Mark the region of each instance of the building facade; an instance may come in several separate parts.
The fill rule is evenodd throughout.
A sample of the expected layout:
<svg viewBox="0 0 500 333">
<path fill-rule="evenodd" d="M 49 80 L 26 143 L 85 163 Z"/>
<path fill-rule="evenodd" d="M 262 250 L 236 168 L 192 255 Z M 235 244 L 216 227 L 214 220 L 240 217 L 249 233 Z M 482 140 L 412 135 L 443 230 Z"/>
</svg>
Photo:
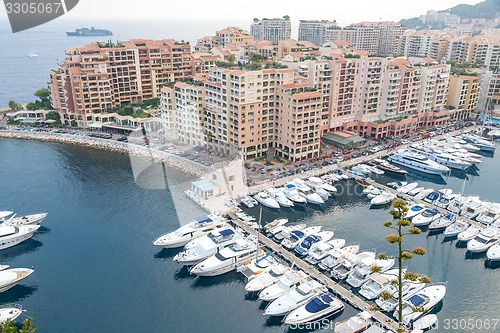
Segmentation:
<svg viewBox="0 0 500 333">
<path fill-rule="evenodd" d="M 307 41 L 312 43 L 318 46 L 320 46 L 326 42 L 326 32 L 327 30 L 337 26 L 336 21 L 322 20 L 300 20 L 298 32 L 298 40 L 303 41 Z"/>
<path fill-rule="evenodd" d="M 257 41 L 265 40 L 270 41 L 274 44 L 276 44 L 281 40 L 287 40 L 291 38 L 291 22 L 289 16 L 285 16 L 282 18 L 277 18 L 269 19 L 265 18 L 261 20 L 255 18 L 251 27 L 250 33 L 254 38 Z"/>
</svg>

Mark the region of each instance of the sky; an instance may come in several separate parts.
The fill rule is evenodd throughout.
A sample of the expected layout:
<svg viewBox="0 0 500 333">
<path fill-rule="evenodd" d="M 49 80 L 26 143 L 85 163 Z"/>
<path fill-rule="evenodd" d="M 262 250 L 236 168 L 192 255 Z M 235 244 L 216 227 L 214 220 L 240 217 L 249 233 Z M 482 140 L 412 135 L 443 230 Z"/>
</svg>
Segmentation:
<svg viewBox="0 0 500 333">
<path fill-rule="evenodd" d="M 234 19 L 251 21 L 254 17 L 263 18 L 281 17 L 288 14 L 293 22 L 302 19 L 326 19 L 335 20 L 341 25 L 365 21 L 398 21 L 403 18 L 409 18 L 425 14 L 427 10 L 443 10 L 459 4 L 475 4 L 481 2 L 480 0 L 420 0 L 413 1 L 397 0 L 383 0 L 313 1 L 254 0 L 241 2 L 225 0 L 189 0 L 185 1 L 151 0 L 79 0 L 78 5 L 66 15 L 65 19 L 79 19 L 83 18 L 106 19 L 113 19 L 182 18 L 195 20 L 200 19 Z M 6 18 L 5 8 L 0 6 L 0 18 Z"/>
</svg>

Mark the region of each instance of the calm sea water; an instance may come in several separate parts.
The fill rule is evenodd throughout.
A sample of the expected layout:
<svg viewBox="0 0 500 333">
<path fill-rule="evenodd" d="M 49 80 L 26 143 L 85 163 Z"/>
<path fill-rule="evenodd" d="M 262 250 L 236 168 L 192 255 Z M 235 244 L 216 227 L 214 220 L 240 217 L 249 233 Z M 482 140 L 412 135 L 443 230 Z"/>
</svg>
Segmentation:
<svg viewBox="0 0 500 333">
<path fill-rule="evenodd" d="M 179 222 L 203 212 L 183 195 L 182 190 L 189 187 L 190 177 L 167 169 L 167 179 L 173 191 L 144 189 L 136 185 L 128 156 L 64 145 L 0 139 L 0 209 L 10 209 L 23 213 L 49 211 L 40 234 L 19 246 L 0 252 L 0 261 L 15 267 L 35 267 L 35 273 L 23 283 L 0 295 L 0 304 L 14 302 L 22 304 L 34 318 L 40 332 L 104 332 L 109 333 L 154 332 L 282 332 L 286 329 L 280 323 L 281 318 L 268 319 L 262 315 L 265 304 L 244 293 L 244 281 L 237 273 L 229 273 L 215 278 L 201 278 L 189 275 L 185 269 L 171 261 L 177 250 L 159 251 L 150 244 L 157 235 L 176 228 Z M 484 257 L 466 258 L 464 248 L 457 248 L 455 241 L 444 242 L 442 237 L 423 234 L 408 239 L 408 247 L 423 246 L 429 251 L 429 255 L 408 262 L 409 269 L 429 276 L 436 282 L 447 281 L 448 292 L 439 312 L 439 319 L 497 319 L 500 300 L 497 285 L 500 269 L 486 268 Z M 355 194 L 356 184 L 350 181 L 344 188 L 344 194 L 337 196 L 325 210 L 283 211 L 279 214 L 265 210 L 264 219 L 269 220 L 285 215 L 294 221 L 305 221 L 312 225 L 323 225 L 325 229 L 335 229 L 336 236 L 361 244 L 363 250 L 395 252 L 383 239 L 387 231 L 381 224 L 389 217 L 385 209 L 370 210 L 368 200 Z M 489 188 L 498 183 L 499 158 L 485 158 L 479 177 L 472 179 L 466 191 L 471 194 L 484 194 L 485 198 L 500 202 L 500 192 Z M 337 320 L 346 319 L 356 312 L 347 306 Z M 461 184 L 460 179 L 453 179 L 457 192 Z M 487 332 L 482 329 L 469 332 Z"/>
</svg>

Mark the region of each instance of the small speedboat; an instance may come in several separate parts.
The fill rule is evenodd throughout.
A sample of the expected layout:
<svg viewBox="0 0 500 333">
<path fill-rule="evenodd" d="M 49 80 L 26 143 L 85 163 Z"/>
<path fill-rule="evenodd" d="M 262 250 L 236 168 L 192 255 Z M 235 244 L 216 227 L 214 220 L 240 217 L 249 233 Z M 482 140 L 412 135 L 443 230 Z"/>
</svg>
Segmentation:
<svg viewBox="0 0 500 333">
<path fill-rule="evenodd" d="M 328 271 L 335 267 L 344 260 L 345 257 L 349 255 L 354 255 L 358 253 L 360 247 L 359 244 L 352 244 L 354 245 L 349 245 L 339 249 L 335 248 L 329 251 L 327 256 L 318 263 L 318 268 L 323 271 Z"/>
<path fill-rule="evenodd" d="M 398 291 L 397 286 L 391 285 L 387 292 L 393 297 L 388 298 L 380 297 L 374 301 L 380 309 L 387 312 L 394 311 L 397 307 L 399 303 L 398 298 Z M 403 283 L 402 294 L 404 299 L 412 296 L 425 287 L 426 284 L 424 283 L 409 281 L 405 280 Z"/>
<path fill-rule="evenodd" d="M 295 230 L 291 231 L 289 237 L 284 239 L 281 243 L 282 244 L 280 245 L 289 250 L 294 248 L 302 242 L 307 236 L 315 234 L 320 232 L 322 228 L 322 226 L 315 226 L 313 227 L 308 227 L 302 230 Z"/>
<path fill-rule="evenodd" d="M 281 207 L 280 206 L 276 200 L 270 197 L 268 193 L 264 192 L 260 192 L 254 196 L 254 199 L 264 206 L 275 209 L 279 209 Z"/>
<path fill-rule="evenodd" d="M 362 252 L 355 255 L 349 254 L 343 257 L 343 261 L 338 264 L 337 266 L 332 269 L 331 274 L 332 277 L 338 280 L 342 280 L 346 278 L 357 264 L 363 261 L 363 263 L 367 262 L 374 263 L 375 259 L 376 252 Z"/>
<path fill-rule="evenodd" d="M 270 303 L 269 303 L 264 312 L 264 315 L 275 316 L 279 316 L 284 315 L 293 310 L 307 303 L 314 297 L 319 295 L 325 287 L 325 286 L 313 279 L 309 279 L 299 284 L 298 286 L 279 297 Z"/>
<path fill-rule="evenodd" d="M 294 288 L 300 283 L 307 280 L 307 276 L 304 272 L 300 271 L 288 270 L 275 283 L 263 289 L 259 294 L 259 299 L 266 301 L 270 301 L 275 299 L 285 294 L 290 290 Z"/>
<path fill-rule="evenodd" d="M 267 223 L 264 227 L 264 231 L 267 232 L 268 232 L 279 226 L 283 226 L 287 224 L 289 220 L 286 218 L 279 218 L 281 219 L 276 219 L 271 222 Z"/>
<path fill-rule="evenodd" d="M 437 191 L 434 191 L 430 193 L 422 200 L 424 201 L 432 204 L 438 200 L 440 199 L 443 194 L 441 192 Z"/>
<path fill-rule="evenodd" d="M 371 200 L 372 199 L 376 197 L 382 193 L 383 192 L 382 190 L 378 188 L 375 188 L 367 194 L 367 198 Z"/>
<path fill-rule="evenodd" d="M 23 268 L 10 268 L 12 269 L 7 269 L 0 271 L 0 292 L 4 292 L 8 290 L 16 285 L 24 279 L 31 275 L 34 271 L 33 269 Z"/>
<path fill-rule="evenodd" d="M 446 293 L 446 286 L 442 284 L 438 284 L 434 285 L 428 286 L 410 297 L 405 299 L 405 303 L 403 306 L 403 322 L 405 325 L 409 325 L 415 321 L 425 313 L 421 311 L 415 311 L 414 308 L 420 308 L 427 312 L 431 310 L 437 304 L 443 299 Z M 395 318 L 398 318 L 398 312 L 393 313 Z"/>
<path fill-rule="evenodd" d="M 415 196 L 421 192 L 423 189 L 424 191 L 424 187 L 418 187 L 414 189 L 409 191 L 407 194 L 411 196 Z"/>
<path fill-rule="evenodd" d="M 307 304 L 303 305 L 289 313 L 284 319 L 284 323 L 290 325 L 294 325 L 314 321 L 324 317 L 332 315 L 341 311 L 344 309 L 344 304 L 330 294 L 322 294 L 311 299 Z"/>
<path fill-rule="evenodd" d="M 361 332 L 368 328 L 372 324 L 371 317 L 372 317 L 368 311 L 363 311 L 346 320 L 341 322 L 336 322 L 333 333 L 354 333 Z"/>
<path fill-rule="evenodd" d="M 391 269 L 384 273 L 376 273 L 372 274 L 362 286 L 359 292 L 364 298 L 368 300 L 372 300 L 379 297 L 381 293 L 389 289 L 392 281 L 397 280 L 398 274 L 399 269 Z M 403 277 L 404 275 L 407 269 L 403 269 Z"/>
<path fill-rule="evenodd" d="M 433 222 L 441 217 L 441 213 L 436 209 L 435 208 L 431 209 L 427 209 L 425 210 L 420 214 L 416 216 L 412 219 L 412 224 L 415 226 L 420 227 L 427 226 Z"/>
<path fill-rule="evenodd" d="M 22 225 L 39 224 L 47 217 L 48 213 L 36 213 L 38 214 L 33 214 L 22 216 L 18 216 L 14 215 L 7 219 L 0 219 L 0 223 L 4 225 L 17 226 Z"/>
<path fill-rule="evenodd" d="M 474 225 L 470 225 L 466 230 L 459 233 L 457 237 L 458 241 L 463 242 L 467 242 L 474 238 L 475 236 L 479 234 L 480 230 L 480 228 Z"/>
<path fill-rule="evenodd" d="M 386 184 L 389 187 L 395 189 L 397 189 L 404 186 L 408 184 L 408 182 L 404 182 L 405 181 L 401 182 L 390 182 Z"/>
<path fill-rule="evenodd" d="M 24 311 L 21 305 L 13 304 L 4 305 L 0 307 L 0 323 L 4 323 L 9 320 L 11 321 L 15 321 Z"/>
<path fill-rule="evenodd" d="M 153 245 L 165 248 L 175 248 L 184 246 L 192 240 L 207 234 L 211 231 L 221 227 L 225 224 L 224 219 L 216 215 L 210 215 L 208 216 L 201 216 L 196 218 L 187 224 L 182 226 L 176 230 L 160 236 L 153 241 Z"/>
<path fill-rule="evenodd" d="M 431 232 L 435 232 L 442 231 L 449 226 L 455 221 L 455 218 L 453 214 L 448 214 L 438 219 L 433 221 L 429 226 L 428 230 Z"/>
<path fill-rule="evenodd" d="M 444 237 L 455 237 L 462 232 L 466 230 L 470 226 L 467 222 L 463 221 L 457 221 L 446 227 L 443 233 Z"/>
<path fill-rule="evenodd" d="M 294 251 L 300 256 L 306 256 L 313 245 L 321 242 L 325 242 L 329 240 L 333 237 L 334 233 L 333 231 L 323 231 L 316 234 L 313 234 L 308 236 L 300 243 L 294 248 Z"/>
<path fill-rule="evenodd" d="M 426 208 L 425 206 L 417 203 L 414 204 L 408 207 L 408 210 L 405 217 L 408 219 L 411 219 L 416 216 L 422 213 Z"/>
<path fill-rule="evenodd" d="M 480 253 L 486 251 L 491 247 L 496 244 L 500 242 L 500 229 L 494 227 L 490 227 L 483 230 L 477 235 L 467 243 L 467 250 L 473 253 Z"/>
<path fill-rule="evenodd" d="M 340 249 L 345 245 L 346 241 L 345 239 L 334 239 L 327 242 L 321 242 L 313 245 L 309 251 L 308 255 L 305 261 L 311 264 L 316 264 L 326 257 L 328 256 L 330 250 L 335 248 Z"/>
<path fill-rule="evenodd" d="M 500 243 L 497 243 L 489 248 L 486 253 L 486 256 L 488 260 L 493 261 L 500 261 Z"/>
<path fill-rule="evenodd" d="M 358 264 L 349 275 L 346 280 L 349 285 L 355 288 L 361 287 L 367 280 L 372 273 L 372 269 L 376 267 L 380 268 L 380 272 L 385 272 L 393 266 L 395 262 L 394 258 L 384 260 L 378 259 L 372 260 L 368 259 L 360 261 Z"/>
<path fill-rule="evenodd" d="M 281 264 L 276 264 L 268 271 L 264 273 L 260 274 L 255 278 L 249 281 L 245 286 L 245 290 L 249 292 L 255 292 L 260 291 L 274 283 L 287 271 L 287 267 Z"/>
<path fill-rule="evenodd" d="M 293 207 L 294 205 L 293 201 L 287 198 L 286 196 L 281 189 L 276 189 L 273 187 L 271 187 L 267 189 L 267 193 L 268 192 L 270 197 L 276 201 L 282 207 Z"/>
<path fill-rule="evenodd" d="M 418 187 L 418 183 L 417 182 L 413 182 L 398 188 L 396 191 L 397 191 L 404 194 L 408 194 L 409 191 L 413 190 Z"/>
<path fill-rule="evenodd" d="M 438 320 L 438 319 L 437 315 L 433 314 L 428 314 L 424 316 L 415 321 L 414 321 L 412 325 L 413 329 L 410 333 L 418 333 L 419 330 L 422 333 L 427 330 L 431 328 L 435 328 L 437 324 Z"/>
<path fill-rule="evenodd" d="M 370 202 L 372 206 L 380 206 L 385 205 L 390 203 L 397 198 L 395 194 L 385 191 L 380 194 L 372 199 L 371 200 Z"/>
</svg>

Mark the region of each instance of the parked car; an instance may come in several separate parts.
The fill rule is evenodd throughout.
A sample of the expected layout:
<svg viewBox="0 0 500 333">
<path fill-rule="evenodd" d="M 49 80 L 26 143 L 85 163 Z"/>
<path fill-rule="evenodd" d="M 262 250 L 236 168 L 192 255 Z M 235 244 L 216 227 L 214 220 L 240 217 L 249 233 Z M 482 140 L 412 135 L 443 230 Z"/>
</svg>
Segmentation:
<svg viewBox="0 0 500 333">
<path fill-rule="evenodd" d="M 405 139 L 403 139 L 402 141 L 401 139 L 401 144 L 405 144 L 403 145 L 409 144 L 409 141 Z"/>
</svg>

